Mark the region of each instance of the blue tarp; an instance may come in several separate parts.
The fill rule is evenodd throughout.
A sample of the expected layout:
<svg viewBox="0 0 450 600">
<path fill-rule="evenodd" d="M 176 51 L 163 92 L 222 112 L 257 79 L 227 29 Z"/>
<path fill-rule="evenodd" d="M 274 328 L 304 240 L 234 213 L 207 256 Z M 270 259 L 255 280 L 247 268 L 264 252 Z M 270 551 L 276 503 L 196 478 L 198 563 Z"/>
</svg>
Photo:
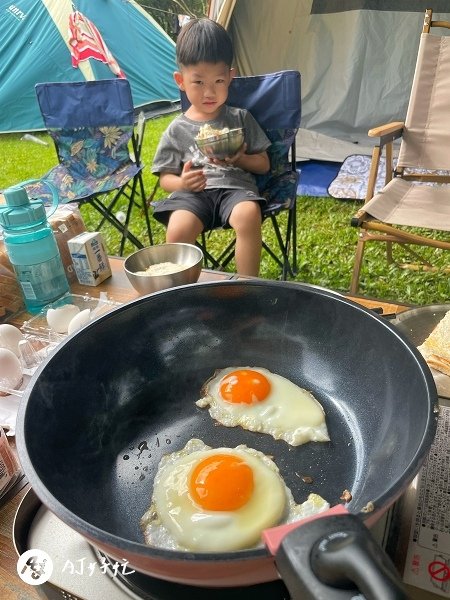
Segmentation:
<svg viewBox="0 0 450 600">
<path fill-rule="evenodd" d="M 297 169 L 300 173 L 299 182 L 296 193 L 300 196 L 321 197 L 329 197 L 328 188 L 331 182 L 336 178 L 341 166 L 340 162 L 313 160 L 297 163 Z"/>
<path fill-rule="evenodd" d="M 69 28 L 68 15 L 72 12 L 72 2 L 67 0 L 5 0 L 0 1 L 0 132 L 25 131 L 44 129 L 34 89 L 36 83 L 85 80 L 82 69 L 73 67 L 69 48 L 67 44 Z M 173 73 L 176 69 L 174 42 L 144 10 L 132 0 L 77 0 L 73 5 L 96 26 L 104 41 L 130 82 L 135 107 L 161 102 L 178 102 L 179 91 L 173 79 Z M 95 79 L 114 78 L 108 66 L 94 59 L 89 59 Z"/>
</svg>

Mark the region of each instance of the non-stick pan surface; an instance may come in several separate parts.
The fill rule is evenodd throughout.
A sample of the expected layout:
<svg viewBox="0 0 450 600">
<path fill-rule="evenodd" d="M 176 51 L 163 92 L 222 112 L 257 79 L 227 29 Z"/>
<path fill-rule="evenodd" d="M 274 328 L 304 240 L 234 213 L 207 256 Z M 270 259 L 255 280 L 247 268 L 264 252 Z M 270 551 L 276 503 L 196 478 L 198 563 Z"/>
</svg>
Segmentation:
<svg viewBox="0 0 450 600">
<path fill-rule="evenodd" d="M 54 513 L 93 542 L 143 572 L 172 580 L 198 584 L 241 585 L 243 572 L 249 584 L 275 578 L 266 549 L 216 555 L 169 552 L 145 546 L 138 522 L 149 505 L 155 472 L 162 455 L 182 448 L 188 440 L 195 437 L 214 447 L 246 444 L 273 457 L 297 502 L 303 502 L 309 493 L 317 492 L 334 506 L 345 488 L 353 494 L 348 509 L 355 514 L 378 516 L 396 499 L 416 474 L 434 436 L 436 391 L 430 371 L 415 348 L 387 322 L 380 317 L 338 295 L 312 286 L 264 281 L 233 281 L 186 286 L 139 299 L 99 319 L 67 340 L 35 376 L 18 415 L 17 442 L 23 468 L 38 496 Z M 263 366 L 312 391 L 324 407 L 331 443 L 309 443 L 295 448 L 272 437 L 215 424 L 207 412 L 195 406 L 203 383 L 219 368 L 233 366 Z M 303 476 L 312 477 L 312 483 L 304 483 Z"/>
</svg>

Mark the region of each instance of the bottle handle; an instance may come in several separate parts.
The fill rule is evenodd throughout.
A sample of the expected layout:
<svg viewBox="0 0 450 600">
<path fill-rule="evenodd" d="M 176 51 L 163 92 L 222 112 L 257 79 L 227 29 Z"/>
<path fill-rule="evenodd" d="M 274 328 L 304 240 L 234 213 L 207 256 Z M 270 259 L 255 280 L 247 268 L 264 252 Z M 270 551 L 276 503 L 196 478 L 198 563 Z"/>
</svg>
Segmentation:
<svg viewBox="0 0 450 600">
<path fill-rule="evenodd" d="M 56 210 L 59 204 L 59 198 L 56 187 L 51 183 L 47 181 L 40 179 L 32 179 L 21 182 L 17 187 L 24 187 L 28 185 L 37 184 L 35 183 L 44 184 L 49 189 L 52 194 L 52 203 L 48 211 L 46 208 L 46 214 L 47 218 L 51 216 Z M 31 205 L 34 202 L 30 202 Z"/>
</svg>

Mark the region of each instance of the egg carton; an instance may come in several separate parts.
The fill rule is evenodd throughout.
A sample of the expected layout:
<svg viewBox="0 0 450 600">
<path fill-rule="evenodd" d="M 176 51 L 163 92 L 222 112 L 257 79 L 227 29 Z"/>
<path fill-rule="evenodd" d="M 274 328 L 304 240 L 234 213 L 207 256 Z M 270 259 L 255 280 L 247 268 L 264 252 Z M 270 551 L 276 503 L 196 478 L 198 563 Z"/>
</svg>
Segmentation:
<svg viewBox="0 0 450 600">
<path fill-rule="evenodd" d="M 64 340 L 68 334 L 55 331 L 48 325 L 47 318 L 47 311 L 51 308 L 55 309 L 68 304 L 72 304 L 78 307 L 82 311 L 88 308 L 91 312 L 90 317 L 90 322 L 120 306 L 120 303 L 108 299 L 106 293 L 102 292 L 99 299 L 88 295 L 67 294 L 56 301 L 45 306 L 40 313 L 25 321 L 21 329 L 25 333 L 35 335 L 42 339 L 52 342 L 59 342 Z"/>
<path fill-rule="evenodd" d="M 51 342 L 36 335 L 24 333 L 24 339 L 19 343 L 20 357 L 20 361 L 23 375 L 21 383 L 17 388 L 9 388 L 0 378 L 0 424 L 8 436 L 15 435 L 15 425 L 20 401 L 27 389 L 30 381 L 35 372 L 38 368 L 52 353 L 59 344 L 55 341 Z"/>
</svg>

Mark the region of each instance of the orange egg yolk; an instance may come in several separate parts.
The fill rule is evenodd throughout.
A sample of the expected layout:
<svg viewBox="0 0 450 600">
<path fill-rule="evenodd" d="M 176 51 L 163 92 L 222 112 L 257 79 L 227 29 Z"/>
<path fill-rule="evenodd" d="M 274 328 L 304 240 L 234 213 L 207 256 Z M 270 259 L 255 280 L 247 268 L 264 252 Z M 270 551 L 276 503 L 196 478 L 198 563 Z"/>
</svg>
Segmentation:
<svg viewBox="0 0 450 600">
<path fill-rule="evenodd" d="M 246 462 L 238 457 L 226 454 L 215 454 L 199 462 L 193 470 L 190 480 L 189 491 L 194 502 L 205 510 L 214 511 L 235 511 L 247 503 L 253 492 L 254 485 L 252 469 Z"/>
<path fill-rule="evenodd" d="M 222 398 L 226 401 L 232 403 L 254 404 L 265 400 L 269 394 L 271 387 L 269 380 L 260 372 L 253 370 L 241 370 L 232 371 L 221 380 L 219 391 Z"/>
</svg>

